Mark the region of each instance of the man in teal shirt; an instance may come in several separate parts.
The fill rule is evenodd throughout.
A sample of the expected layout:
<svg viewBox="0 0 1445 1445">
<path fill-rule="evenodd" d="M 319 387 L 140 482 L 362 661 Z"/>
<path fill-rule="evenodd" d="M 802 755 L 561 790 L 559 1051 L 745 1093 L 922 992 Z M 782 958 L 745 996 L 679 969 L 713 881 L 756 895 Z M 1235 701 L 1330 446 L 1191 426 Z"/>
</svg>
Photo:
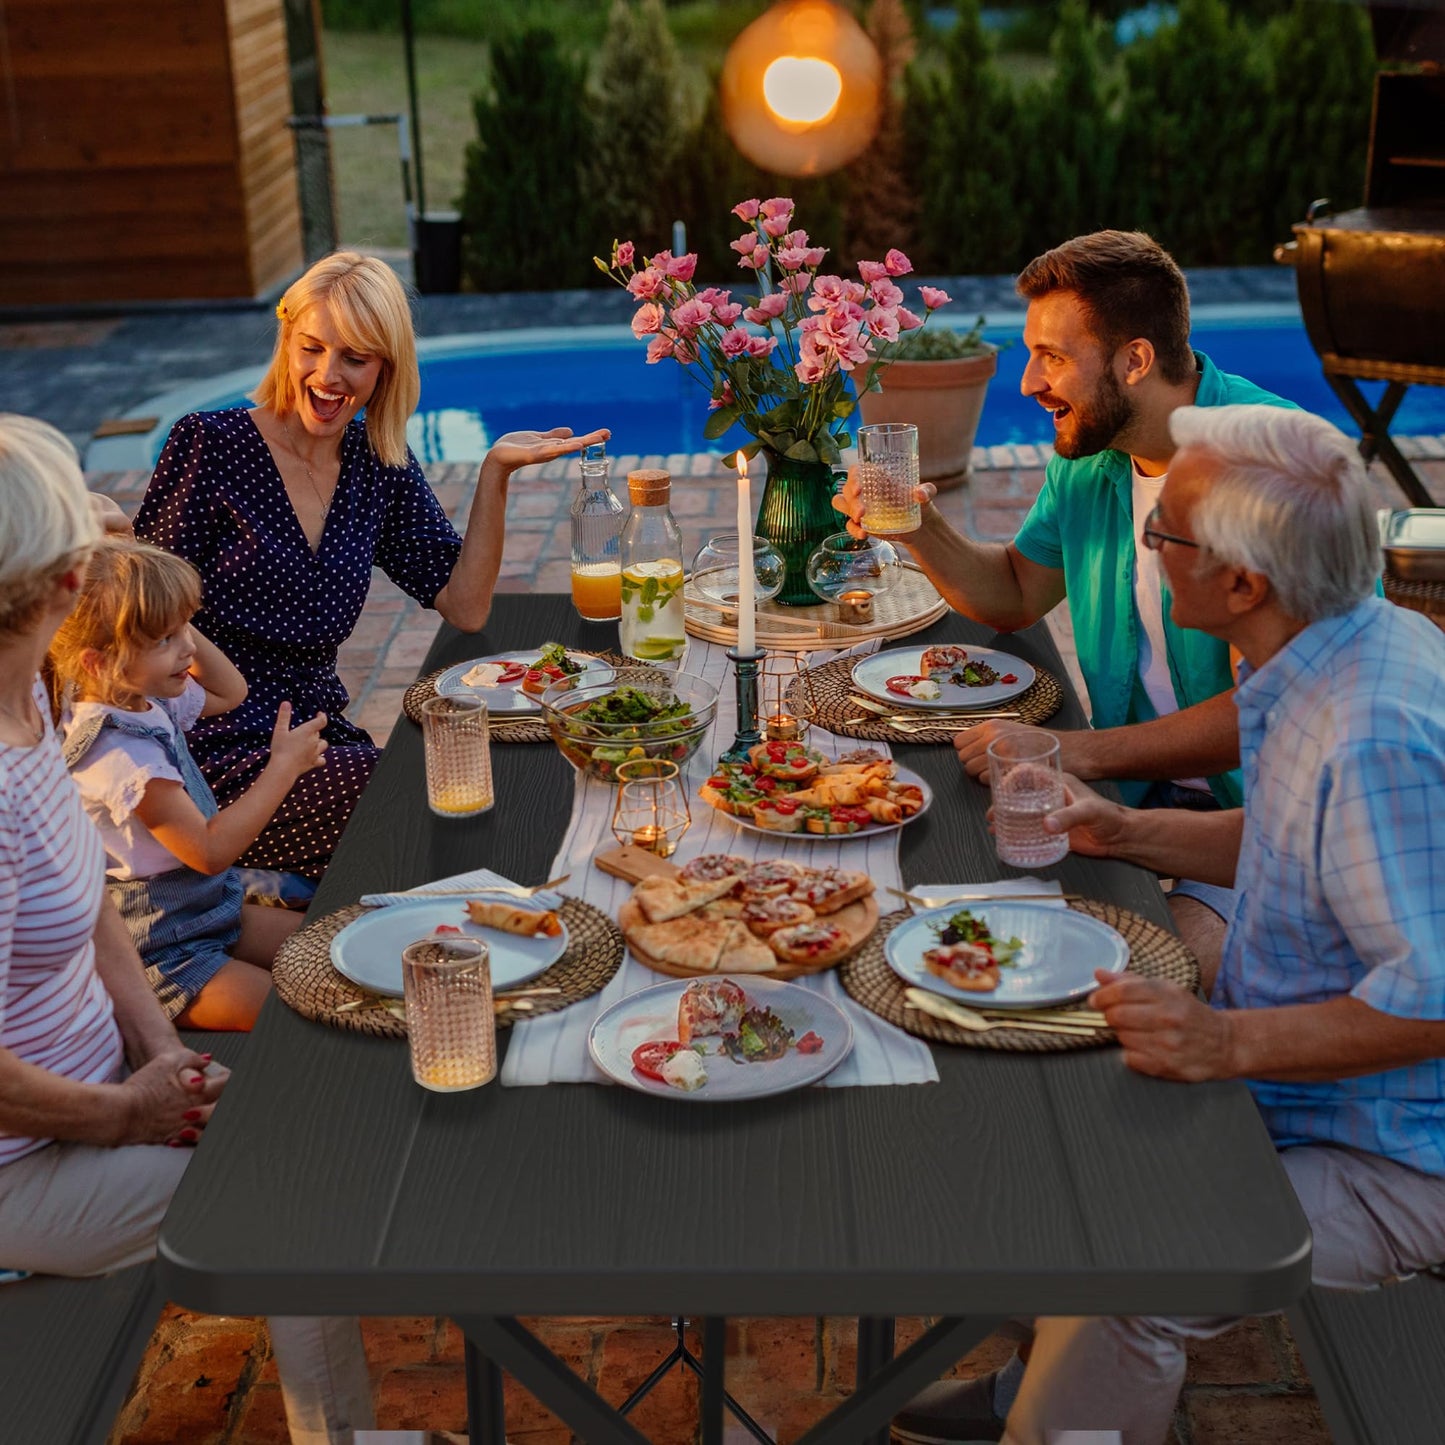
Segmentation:
<svg viewBox="0 0 1445 1445">
<path fill-rule="evenodd" d="M 1079 662 L 1089 692 L 1094 729 L 1059 733 L 1064 768 L 1084 779 L 1117 778 L 1126 801 L 1213 808 L 1241 802 L 1233 668 L 1227 644 L 1170 621 L 1168 588 L 1142 535 L 1174 454 L 1168 418 L 1179 406 L 1249 402 L 1292 405 L 1236 376 L 1227 375 L 1189 346 L 1189 298 L 1184 276 L 1164 248 L 1142 233 L 1104 231 L 1072 239 L 1035 259 L 1020 274 L 1016 288 L 1029 302 L 1023 339 L 1029 355 L 1021 389 L 1053 414 L 1054 451 L 1043 488 L 1013 543 L 977 543 L 959 533 L 929 504 L 919 530 L 901 538 L 954 610 L 1004 632 L 1036 623 L 1068 595 Z M 1217 955 L 1229 904 L 1199 889 L 1174 909 L 1181 931 L 1196 949 Z M 961 733 L 956 740 L 961 762 L 973 776 L 986 776 L 986 747 L 992 738 L 1021 725 L 995 721 Z M 860 536 L 861 505 L 853 479 L 834 502 Z M 919 497 L 930 503 L 935 489 L 925 484 Z"/>
</svg>

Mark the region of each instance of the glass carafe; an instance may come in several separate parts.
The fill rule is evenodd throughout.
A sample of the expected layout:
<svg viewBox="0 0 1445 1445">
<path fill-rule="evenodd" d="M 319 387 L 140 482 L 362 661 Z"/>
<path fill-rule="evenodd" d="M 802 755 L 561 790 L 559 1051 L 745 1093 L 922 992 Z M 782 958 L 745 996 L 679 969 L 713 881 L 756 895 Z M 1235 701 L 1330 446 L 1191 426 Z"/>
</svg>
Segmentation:
<svg viewBox="0 0 1445 1445">
<path fill-rule="evenodd" d="M 646 469 L 629 473 L 628 480 L 632 509 L 620 538 L 621 584 L 621 652 L 640 661 L 665 662 L 680 658 L 685 646 L 682 550 L 681 534 L 670 512 L 670 474 L 665 471 Z"/>
<path fill-rule="evenodd" d="M 625 507 L 610 486 L 610 462 L 602 442 L 584 448 L 580 460 L 580 488 L 571 506 L 571 576 L 574 607 L 585 621 L 613 621 L 621 617 L 621 566 L 619 544 Z"/>
</svg>

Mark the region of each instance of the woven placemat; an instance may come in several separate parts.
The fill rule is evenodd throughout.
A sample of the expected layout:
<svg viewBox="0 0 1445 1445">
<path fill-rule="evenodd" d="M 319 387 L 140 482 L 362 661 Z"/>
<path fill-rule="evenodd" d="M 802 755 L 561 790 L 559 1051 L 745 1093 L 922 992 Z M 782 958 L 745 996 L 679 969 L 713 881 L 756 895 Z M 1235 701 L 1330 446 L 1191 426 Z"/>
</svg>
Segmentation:
<svg viewBox="0 0 1445 1445">
<path fill-rule="evenodd" d="M 1116 1040 L 1112 1030 L 1098 1029 L 1088 1036 L 1039 1033 L 1004 1026 L 976 1033 L 904 1005 L 906 984 L 887 964 L 883 942 L 894 927 L 912 916 L 907 909 L 883 916 L 873 936 L 860 952 L 841 964 L 838 971 L 845 990 L 862 1006 L 900 1029 L 928 1041 L 1015 1052 L 1057 1052 L 1096 1047 Z M 1116 929 L 1125 938 L 1130 950 L 1128 969 L 1146 977 L 1166 979 L 1196 991 L 1199 985 L 1198 963 L 1187 947 L 1172 933 L 1132 912 L 1094 900 L 1081 900 L 1068 905 Z"/>
<path fill-rule="evenodd" d="M 492 714 L 489 718 L 489 736 L 492 741 L 516 743 L 537 743 L 549 741 L 551 735 L 545 722 L 539 714 L 529 714 L 513 719 L 504 714 Z M 420 726 L 422 705 L 436 694 L 436 682 L 453 664 L 421 677 L 405 691 L 402 702 L 403 711 L 409 720 Z M 610 665 L 619 666 L 631 661 L 611 652 L 587 653 L 578 651 L 579 656 L 592 656 Z"/>
<path fill-rule="evenodd" d="M 372 996 L 339 973 L 330 962 L 331 939 L 346 925 L 371 910 L 352 904 L 298 930 L 280 949 L 273 967 L 273 984 L 283 1001 L 303 1016 L 340 1029 L 382 1037 L 405 1038 L 407 1025 L 384 1007 L 337 1012 L 339 1004 Z M 559 911 L 570 935 L 564 956 L 524 987 L 559 987 L 562 993 L 527 999 L 532 1008 L 522 1011 L 507 1006 L 498 1010 L 496 1017 L 499 1028 L 558 1011 L 601 990 L 615 974 L 625 953 L 623 936 L 609 917 L 595 906 L 566 896 Z"/>
<path fill-rule="evenodd" d="M 858 659 L 849 655 L 801 673 L 788 687 L 788 702 L 795 710 L 812 711 L 814 724 L 836 735 L 875 741 L 949 744 L 956 733 L 978 723 L 949 723 L 905 733 L 895 730 L 880 720 L 849 722 L 864 710 L 849 698 L 857 690 L 851 672 Z M 1019 721 L 1039 725 L 1054 715 L 1062 704 L 1063 696 L 1059 682 L 1048 670 L 1035 666 L 1036 680 L 1019 696 L 1008 701 L 1006 708 L 1020 712 Z M 927 720 L 920 710 L 919 721 Z"/>
<path fill-rule="evenodd" d="M 1398 577 L 1386 570 L 1383 579 L 1383 585 L 1386 598 L 1396 604 L 1418 611 L 1431 614 L 1445 613 L 1445 582 L 1415 580 Z"/>
</svg>

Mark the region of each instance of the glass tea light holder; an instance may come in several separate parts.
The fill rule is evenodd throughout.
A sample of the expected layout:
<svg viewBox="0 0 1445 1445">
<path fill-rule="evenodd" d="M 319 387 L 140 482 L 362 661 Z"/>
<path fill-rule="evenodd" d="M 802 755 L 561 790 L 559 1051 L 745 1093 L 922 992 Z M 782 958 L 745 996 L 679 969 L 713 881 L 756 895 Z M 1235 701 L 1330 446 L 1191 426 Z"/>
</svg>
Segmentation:
<svg viewBox="0 0 1445 1445">
<path fill-rule="evenodd" d="M 432 811 L 440 817 L 460 818 L 473 816 L 492 808 L 494 801 L 489 742 L 489 718 L 486 703 L 479 698 L 435 696 L 421 705 L 428 802 Z"/>
<path fill-rule="evenodd" d="M 809 672 L 802 667 L 798 653 L 775 651 L 766 659 L 762 669 L 760 710 L 763 739 L 771 742 L 800 743 L 805 741 L 817 711 Z M 803 687 L 794 687 L 802 678 Z"/>
<path fill-rule="evenodd" d="M 612 831 L 620 844 L 638 847 L 663 858 L 671 856 L 691 822 L 690 808 L 677 764 L 663 759 L 634 759 L 619 765 L 616 772 L 619 787 L 614 807 Z"/>
<path fill-rule="evenodd" d="M 413 942 L 402 951 L 402 965 L 407 1027 L 413 1077 L 422 1087 L 439 1092 L 455 1092 L 482 1086 L 496 1076 L 497 1064 L 494 1005 L 488 946 L 479 939 L 433 934 Z"/>
<path fill-rule="evenodd" d="M 692 599 L 717 612 L 724 627 L 737 625 L 740 590 L 739 553 L 738 533 L 713 534 L 694 556 L 690 580 Z M 778 550 L 766 539 L 753 537 L 754 601 L 755 605 L 771 600 L 782 588 L 785 577 L 785 562 Z"/>
<path fill-rule="evenodd" d="M 807 581 L 816 595 L 837 607 L 840 621 L 864 626 L 874 620 L 876 598 L 891 588 L 900 576 L 900 565 L 897 551 L 891 543 L 876 537 L 856 538 L 845 531 L 829 535 L 810 555 L 806 568 Z"/>
</svg>

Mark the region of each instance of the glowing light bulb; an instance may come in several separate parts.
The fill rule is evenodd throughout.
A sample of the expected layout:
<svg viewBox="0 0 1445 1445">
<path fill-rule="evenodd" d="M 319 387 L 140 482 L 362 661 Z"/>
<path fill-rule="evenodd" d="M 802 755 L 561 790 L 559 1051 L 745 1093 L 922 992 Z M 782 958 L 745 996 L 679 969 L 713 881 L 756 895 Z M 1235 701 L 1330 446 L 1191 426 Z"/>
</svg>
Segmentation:
<svg viewBox="0 0 1445 1445">
<path fill-rule="evenodd" d="M 784 55 L 772 61 L 765 70 L 762 83 L 764 97 L 770 109 L 782 120 L 800 124 L 815 124 L 826 121 L 837 108 L 843 89 L 842 77 L 836 66 L 821 58 Z"/>
</svg>

